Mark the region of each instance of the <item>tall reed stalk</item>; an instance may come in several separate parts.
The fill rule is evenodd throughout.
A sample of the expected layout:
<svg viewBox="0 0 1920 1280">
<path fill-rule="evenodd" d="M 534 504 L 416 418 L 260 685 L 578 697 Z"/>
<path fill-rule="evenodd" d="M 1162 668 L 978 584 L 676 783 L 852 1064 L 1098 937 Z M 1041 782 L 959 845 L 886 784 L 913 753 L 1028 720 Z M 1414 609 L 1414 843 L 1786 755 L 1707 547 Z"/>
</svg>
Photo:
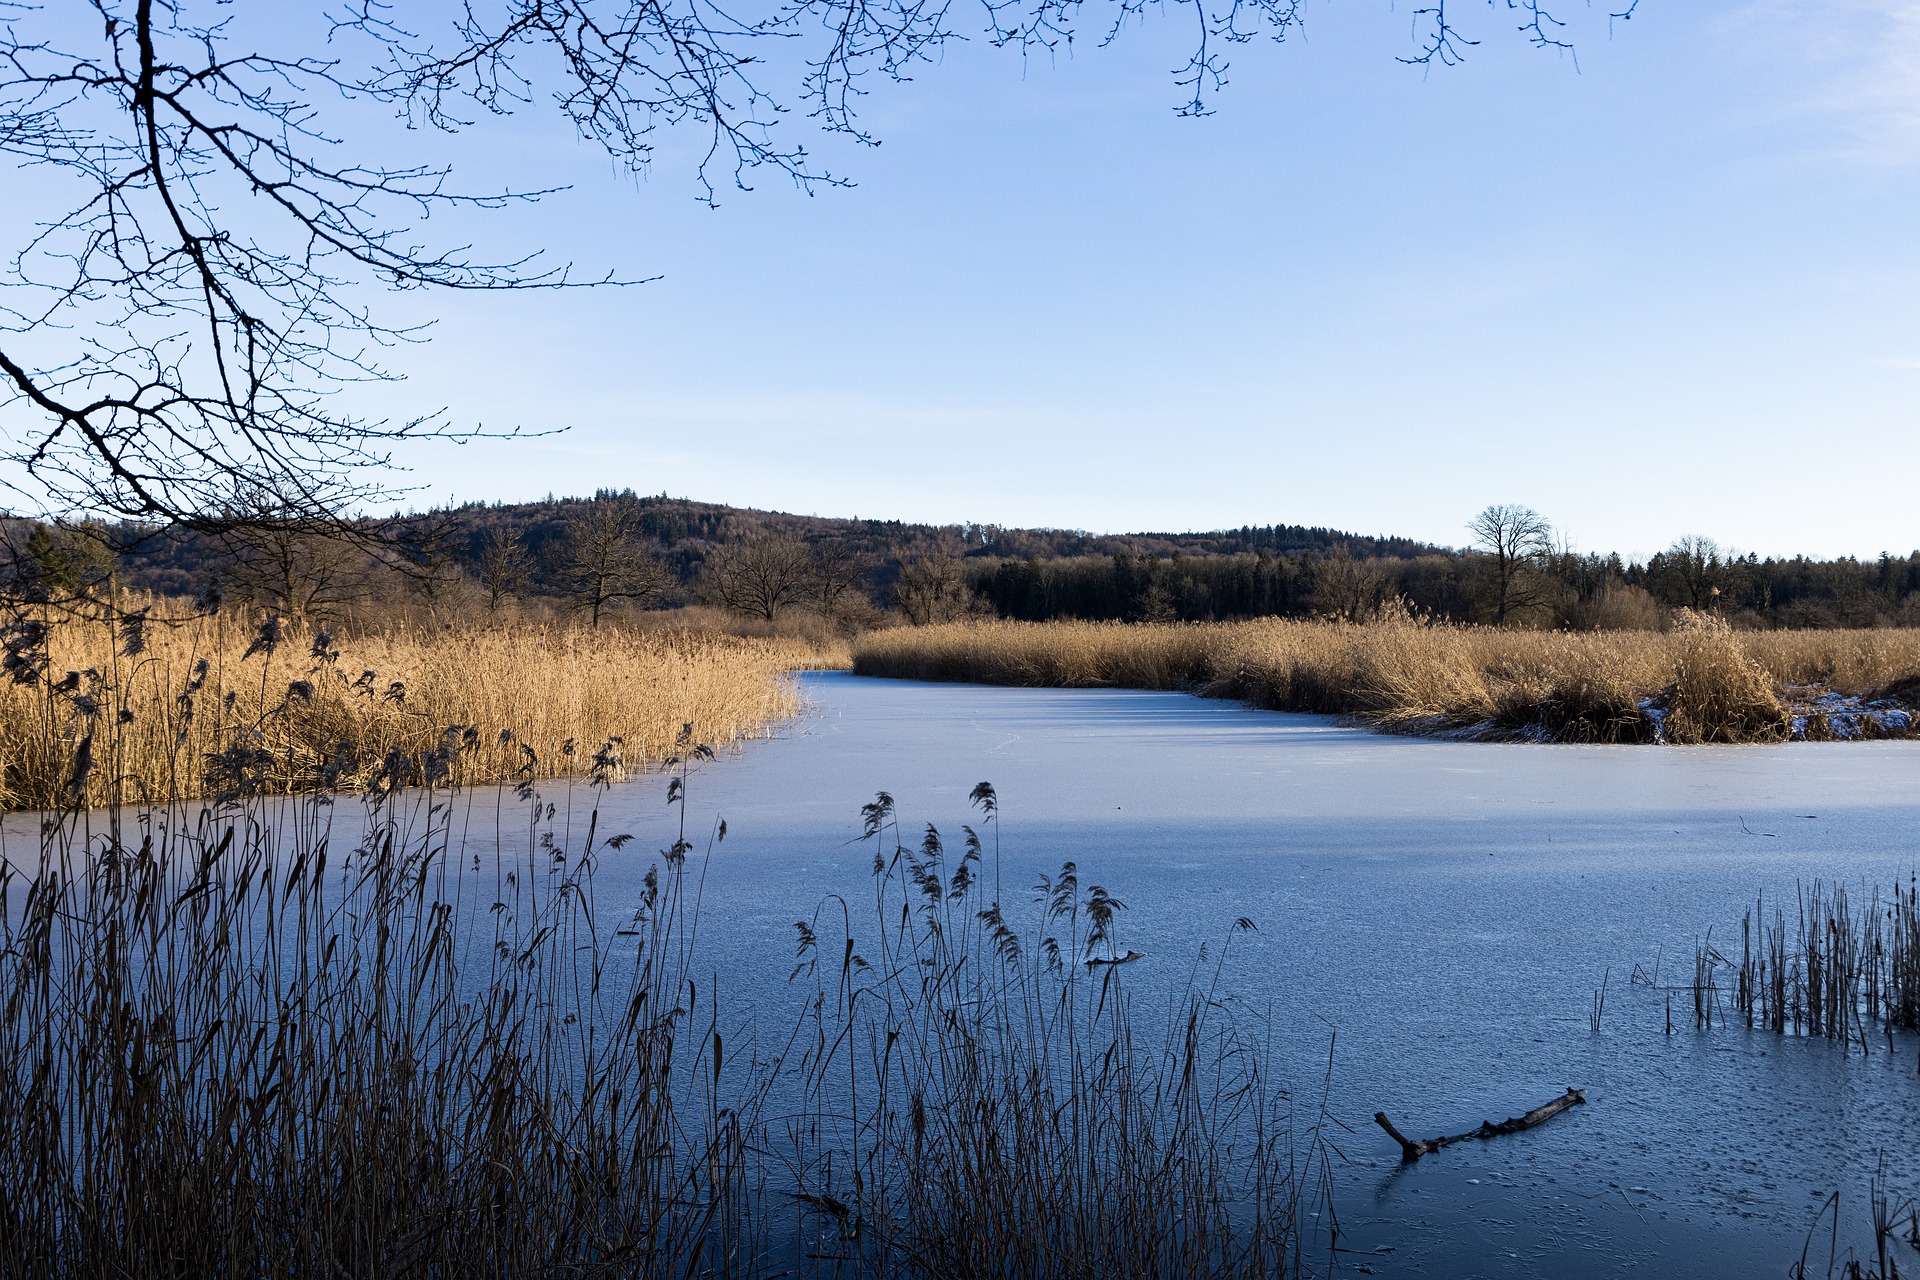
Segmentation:
<svg viewBox="0 0 1920 1280">
<path fill-rule="evenodd" d="M 1289 1095 L 1278 1088 L 1262 1022 L 1234 1009 L 1221 985 L 1226 944 L 1174 984 L 1164 1023 L 1154 1030 L 1137 1019 L 1126 970 L 1140 957 L 1120 947 L 1122 904 L 1068 863 L 1038 886 L 1032 929 L 1023 933 L 991 894 L 999 854 L 969 825 L 957 858 L 932 825 L 914 847 L 903 842 L 891 799 L 883 793 L 864 813 L 874 851 L 874 907 L 862 932 L 845 906 L 797 925 L 800 977 L 810 991 L 799 1043 L 802 1098 L 795 1134 L 836 1134 L 810 1155 L 796 1143 L 793 1165 L 815 1219 L 815 1246 L 863 1274 L 993 1277 L 1297 1275 L 1334 1238 L 1321 1115 L 1310 1110 L 1299 1128 Z M 985 783 L 973 795 L 991 823 L 998 799 Z M 1321 1232 L 1310 1234 L 1303 1207 L 1325 1208 Z"/>
<path fill-rule="evenodd" d="M 1692 993 L 1697 1025 L 1708 1027 L 1720 1010 L 1719 974 L 1729 973 L 1731 1013 L 1752 1028 L 1838 1040 L 1870 1051 L 1869 1025 L 1877 1026 L 1889 1042 L 1894 1029 L 1920 1030 L 1920 882 L 1911 878 L 1904 888 L 1896 883 L 1884 899 L 1876 888 L 1861 911 L 1844 885 L 1827 886 L 1817 880 L 1797 888 L 1792 926 L 1779 905 L 1771 909 L 1762 895 L 1742 917 L 1739 961 L 1715 949 L 1710 936 L 1697 948 Z"/>
</svg>

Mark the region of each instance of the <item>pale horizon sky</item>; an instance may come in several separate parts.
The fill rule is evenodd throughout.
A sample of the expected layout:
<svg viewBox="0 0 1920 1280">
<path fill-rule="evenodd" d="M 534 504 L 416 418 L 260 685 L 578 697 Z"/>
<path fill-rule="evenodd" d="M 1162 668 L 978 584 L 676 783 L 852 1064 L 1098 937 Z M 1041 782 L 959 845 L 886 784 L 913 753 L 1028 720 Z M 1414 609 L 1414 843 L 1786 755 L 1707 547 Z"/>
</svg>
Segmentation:
<svg viewBox="0 0 1920 1280">
<path fill-rule="evenodd" d="M 1471 515 L 1494 501 L 1534 506 L 1577 548 L 1643 557 L 1690 533 L 1762 555 L 1872 556 L 1920 549 L 1911 482 L 1920 472 L 1920 0 L 1643 0 L 1630 23 L 1566 0 L 1579 59 L 1527 47 L 1504 6 L 1467 6 L 1459 18 L 1481 42 L 1461 67 L 1408 67 L 1410 7 L 1385 0 L 1307 0 L 1305 38 L 1234 48 L 1232 82 L 1206 119 L 1175 118 L 1185 28 L 1164 16 L 1046 67 L 976 44 L 956 45 L 907 85 L 873 85 L 861 120 L 884 141 L 875 150 L 815 139 L 819 153 L 857 186 L 807 195 L 770 173 L 708 210 L 695 199 L 693 135 L 666 137 L 652 174 L 637 183 L 538 111 L 449 141 L 422 130 L 403 142 L 461 165 L 466 186 L 571 184 L 537 207 L 435 234 L 551 254 L 654 283 L 568 295 L 413 295 L 382 302 L 388 316 L 436 321 L 432 342 L 391 353 L 406 382 L 360 395 L 359 407 L 396 419 L 444 406 L 450 423 L 562 435 L 408 448 L 410 502 L 521 500 L 611 487 L 807 513 L 1127 532 L 1291 523 L 1462 545 Z"/>
</svg>

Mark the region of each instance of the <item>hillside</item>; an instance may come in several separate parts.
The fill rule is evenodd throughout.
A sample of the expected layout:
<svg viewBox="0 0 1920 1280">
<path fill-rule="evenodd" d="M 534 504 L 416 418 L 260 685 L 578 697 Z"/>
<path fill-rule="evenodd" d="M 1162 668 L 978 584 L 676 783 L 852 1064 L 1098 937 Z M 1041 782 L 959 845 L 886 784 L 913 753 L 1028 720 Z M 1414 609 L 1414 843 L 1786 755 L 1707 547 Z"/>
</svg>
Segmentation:
<svg viewBox="0 0 1920 1280">
<path fill-rule="evenodd" d="M 433 608 L 466 602 L 600 613 L 713 602 L 768 622 L 790 610 L 819 612 L 846 629 L 869 625 L 896 609 L 910 622 L 930 622 L 983 614 L 1029 620 L 1201 621 L 1319 614 L 1360 620 L 1396 598 L 1418 613 L 1460 621 L 1582 630 L 1661 627 L 1675 608 L 1716 613 L 1743 627 L 1920 625 L 1920 553 L 1875 561 L 1744 558 L 1692 537 L 1640 564 L 1614 556 L 1538 551 L 1509 571 L 1503 615 L 1496 566 L 1488 555 L 1397 538 L 1282 523 L 1203 532 L 1100 534 L 1071 530 L 809 516 L 604 489 L 594 496 L 515 504 L 470 504 L 365 523 L 378 552 L 293 529 L 216 534 L 120 527 L 58 528 L 0 519 L 0 594 L 29 599 L 103 581 L 163 595 L 242 600 L 291 616 L 339 616 L 410 600 Z M 596 523 L 602 536 L 596 565 L 588 551 Z"/>
</svg>

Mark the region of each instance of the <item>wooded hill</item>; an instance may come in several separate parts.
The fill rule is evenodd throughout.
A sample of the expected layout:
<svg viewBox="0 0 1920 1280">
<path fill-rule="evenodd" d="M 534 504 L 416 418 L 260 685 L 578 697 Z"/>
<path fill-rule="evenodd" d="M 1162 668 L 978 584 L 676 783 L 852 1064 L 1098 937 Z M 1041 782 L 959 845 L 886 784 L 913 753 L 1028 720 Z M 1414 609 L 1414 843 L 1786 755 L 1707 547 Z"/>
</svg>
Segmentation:
<svg viewBox="0 0 1920 1280">
<path fill-rule="evenodd" d="M 376 551 L 298 527 L 213 533 L 0 522 L 0 593 L 26 599 L 101 581 L 164 595 L 245 599 L 284 614 L 328 616 L 402 601 L 576 608 L 596 619 L 605 612 L 709 602 L 764 620 L 807 609 L 856 626 L 898 609 L 910 621 L 934 621 L 981 613 L 1021 619 L 1200 620 L 1326 614 L 1359 619 L 1395 598 L 1417 611 L 1456 620 L 1586 629 L 1659 627 L 1678 606 L 1720 613 L 1739 625 L 1804 627 L 1920 624 L 1920 553 L 1871 561 L 1766 560 L 1724 552 L 1705 538 L 1685 538 L 1645 563 L 1552 551 L 1543 534 L 1502 565 L 1484 549 L 1450 549 L 1408 539 L 1281 524 L 1197 533 L 1090 534 L 1078 531 L 804 516 L 606 489 L 593 496 L 517 504 L 472 504 L 383 520 Z"/>
</svg>

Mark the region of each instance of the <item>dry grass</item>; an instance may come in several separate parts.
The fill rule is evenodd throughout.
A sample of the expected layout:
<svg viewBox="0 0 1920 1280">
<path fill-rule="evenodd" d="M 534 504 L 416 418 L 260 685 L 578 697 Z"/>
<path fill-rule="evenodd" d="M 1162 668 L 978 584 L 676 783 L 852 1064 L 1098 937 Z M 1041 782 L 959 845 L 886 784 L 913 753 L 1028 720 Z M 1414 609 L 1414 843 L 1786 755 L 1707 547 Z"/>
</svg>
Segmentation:
<svg viewBox="0 0 1920 1280">
<path fill-rule="evenodd" d="M 851 644 L 846 627 L 811 611 L 791 610 L 772 622 L 713 606 L 697 604 L 627 615 L 626 624 L 642 632 L 689 633 L 776 641 L 793 648 L 797 666 L 817 670 L 845 670 L 851 666 Z"/>
<path fill-rule="evenodd" d="M 1657 727 L 1640 704 L 1655 699 L 1668 739 L 1679 742 L 1746 742 L 1782 740 L 1791 728 L 1782 686 L 1816 684 L 1849 694 L 1897 693 L 1920 681 L 1920 630 L 1737 633 L 1710 616 L 1683 616 L 1669 631 L 1582 633 L 1514 631 L 1433 623 L 1391 610 L 1367 624 L 1279 619 L 1208 625 L 1135 625 L 1112 623 L 969 623 L 872 633 L 855 642 L 855 671 L 868 675 L 1042 686 L 1182 689 L 1241 699 L 1266 708 L 1348 715 L 1387 730 L 1412 732 L 1465 731 L 1487 736 L 1548 737 L 1563 741 L 1650 741 Z"/>
<path fill-rule="evenodd" d="M 10 649 L 25 654 L 25 681 L 0 682 L 0 805 L 12 809 L 58 808 L 78 798 L 90 803 L 355 785 L 406 760 L 425 770 L 451 730 L 463 739 L 453 777 L 466 782 L 512 778 L 531 758 L 535 777 L 557 776 L 584 766 L 586 749 L 612 738 L 628 766 L 663 760 L 685 723 L 722 748 L 764 734 L 802 707 L 790 673 L 836 657 L 808 639 L 742 637 L 679 629 L 650 631 L 522 623 L 490 627 L 405 627 L 342 638 L 288 627 L 274 636 L 230 614 L 165 623 L 155 613 L 143 628 L 94 620 L 51 621 L 35 654 L 29 632 L 43 620 L 23 619 L 8 633 Z"/>
<path fill-rule="evenodd" d="M 1739 633 L 1742 650 L 1777 682 L 1805 685 L 1823 685 L 1851 695 L 1884 692 L 1893 685 L 1920 680 L 1920 630 L 1908 628 L 1881 628 L 1860 630 L 1812 630 Z"/>
</svg>

